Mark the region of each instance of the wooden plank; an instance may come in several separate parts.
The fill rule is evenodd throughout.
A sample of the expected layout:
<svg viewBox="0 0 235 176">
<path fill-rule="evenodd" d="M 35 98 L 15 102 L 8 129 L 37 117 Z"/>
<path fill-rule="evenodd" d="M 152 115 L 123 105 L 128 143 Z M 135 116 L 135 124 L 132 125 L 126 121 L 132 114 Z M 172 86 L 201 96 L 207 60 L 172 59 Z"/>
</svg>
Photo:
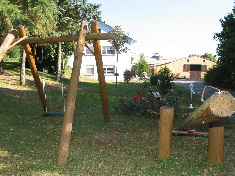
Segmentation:
<svg viewBox="0 0 235 176">
<path fill-rule="evenodd" d="M 74 115 L 76 99 L 77 95 L 78 85 L 81 65 L 83 53 L 85 40 L 87 26 L 87 22 L 82 22 L 81 29 L 79 35 L 77 39 L 77 44 L 75 47 L 74 56 L 74 60 L 72 73 L 70 81 L 69 89 L 67 97 L 67 102 L 66 104 L 64 118 L 62 130 L 60 142 L 60 145 L 57 162 L 59 167 L 63 167 L 67 160 L 69 149 L 71 136 L 73 119 Z"/>
<path fill-rule="evenodd" d="M 45 96 L 43 89 L 38 73 L 34 60 L 33 55 L 31 51 L 31 49 L 29 45 L 30 44 L 25 44 L 24 47 L 29 65 L 31 69 L 31 71 L 33 75 L 35 84 L 37 88 L 40 99 L 43 106 L 44 111 L 49 111 L 49 109 L 46 101 Z M 26 35 L 26 31 L 24 30 L 24 26 L 19 26 L 18 29 L 20 37 L 25 37 Z"/>
<path fill-rule="evenodd" d="M 17 31 L 15 30 L 11 30 L 7 35 L 4 40 L 0 47 L 0 62 L 1 62 L 8 49 L 12 46 L 11 45 L 14 41 L 16 34 L 17 36 Z"/>
<path fill-rule="evenodd" d="M 102 56 L 101 51 L 100 41 L 98 40 L 93 40 L 94 51 L 95 55 L 97 69 L 98 75 L 99 84 L 101 93 L 102 101 L 103 108 L 104 118 L 105 121 L 109 121 L 110 119 L 109 107 L 107 93 L 106 89 L 105 78 L 103 68 Z M 91 24 L 91 31 L 94 33 L 98 34 L 99 32 L 98 26 L 98 22 L 97 21 L 93 21 Z"/>
<path fill-rule="evenodd" d="M 61 36 L 57 36 L 41 37 L 36 37 L 28 38 L 24 40 L 19 43 L 18 44 L 18 45 L 33 44 L 39 44 L 50 43 L 67 42 L 71 42 L 76 41 L 76 39 L 80 36 L 78 35 L 73 36 L 71 35 L 65 35 Z M 91 34 L 86 34 L 86 36 L 85 40 L 103 40 L 114 39 L 114 35 L 110 33 L 89 33 Z M 13 42 L 15 42 L 20 39 L 17 39 Z"/>
</svg>

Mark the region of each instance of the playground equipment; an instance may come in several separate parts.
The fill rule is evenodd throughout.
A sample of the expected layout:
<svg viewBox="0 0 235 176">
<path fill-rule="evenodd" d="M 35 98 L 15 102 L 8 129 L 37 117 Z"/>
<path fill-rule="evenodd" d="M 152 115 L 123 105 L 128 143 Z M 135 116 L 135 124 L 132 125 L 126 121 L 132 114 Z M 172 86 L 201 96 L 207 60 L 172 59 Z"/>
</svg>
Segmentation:
<svg viewBox="0 0 235 176">
<path fill-rule="evenodd" d="M 106 88 L 104 75 L 100 42 L 99 40 L 104 40 L 113 39 L 115 35 L 108 33 L 99 33 L 98 24 L 97 20 L 91 23 L 91 34 L 86 34 L 88 24 L 86 22 L 82 22 L 80 32 L 74 36 L 70 35 L 60 36 L 41 37 L 27 38 L 26 33 L 23 26 L 19 26 L 18 30 L 20 38 L 15 40 L 15 37 L 18 31 L 11 30 L 6 37 L 0 47 L 0 63 L 8 50 L 12 47 L 16 45 L 23 45 L 24 47 L 31 71 L 33 75 L 35 84 L 37 88 L 38 92 L 44 111 L 48 113 L 50 112 L 48 107 L 43 89 L 37 70 L 29 44 L 42 44 L 47 43 L 70 42 L 74 42 L 74 60 L 72 73 L 70 81 L 66 104 L 63 124 L 60 142 L 60 146 L 58 156 L 58 166 L 62 166 L 66 163 L 69 150 L 71 135 L 74 112 L 78 86 L 81 65 L 84 47 L 84 45 L 88 46 L 85 41 L 88 40 L 93 40 L 94 51 L 91 52 L 94 53 L 97 67 L 99 84 L 102 98 L 103 111 L 104 115 L 104 120 L 109 122 L 110 118 L 109 107 Z M 87 48 L 90 50 L 92 48 Z"/>
<path fill-rule="evenodd" d="M 197 109 L 192 113 L 189 116 L 183 123 L 182 128 L 189 131 L 193 134 L 193 131 L 188 129 L 193 129 L 203 124 L 209 124 L 208 150 L 207 155 L 207 160 L 214 164 L 221 163 L 223 158 L 224 134 L 224 119 L 233 115 L 235 111 L 235 99 L 229 92 L 225 91 L 223 92 L 217 92 L 214 94 Z M 172 130 L 174 114 L 173 108 L 165 107 L 161 107 L 160 112 L 159 131 L 159 135 L 158 158 L 161 159 L 169 159 L 170 157 L 171 146 Z"/>
</svg>

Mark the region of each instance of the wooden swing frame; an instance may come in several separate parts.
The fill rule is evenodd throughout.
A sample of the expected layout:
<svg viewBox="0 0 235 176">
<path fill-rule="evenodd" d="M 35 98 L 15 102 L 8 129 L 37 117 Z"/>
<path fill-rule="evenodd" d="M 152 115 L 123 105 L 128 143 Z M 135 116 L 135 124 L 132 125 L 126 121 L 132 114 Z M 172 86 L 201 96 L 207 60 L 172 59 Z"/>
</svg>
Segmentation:
<svg viewBox="0 0 235 176">
<path fill-rule="evenodd" d="M 4 56 L 9 49 L 16 45 L 21 45 L 24 47 L 26 54 L 34 80 L 43 108 L 43 110 L 49 112 L 49 108 L 45 98 L 45 94 L 40 79 L 35 62 L 33 58 L 33 54 L 30 48 L 29 44 L 43 44 L 47 43 L 70 42 L 74 42 L 74 60 L 72 73 L 71 75 L 69 88 L 65 110 L 63 125 L 61 135 L 60 144 L 57 163 L 59 167 L 63 167 L 65 165 L 68 156 L 70 143 L 75 106 L 79 79 L 83 53 L 84 45 L 90 50 L 95 57 L 98 75 L 99 85 L 101 93 L 104 118 L 105 121 L 110 121 L 110 116 L 109 107 L 104 74 L 100 42 L 100 40 L 105 40 L 114 39 L 114 35 L 109 33 L 99 33 L 98 24 L 99 23 L 96 21 L 91 22 L 91 29 L 92 33 L 88 34 L 86 32 L 88 26 L 86 22 L 82 22 L 81 27 L 80 33 L 74 36 L 70 35 L 61 36 L 39 37 L 27 38 L 26 33 L 23 26 L 18 26 L 18 31 L 20 38 L 16 39 L 15 38 L 17 31 L 13 30 L 10 31 L 3 42 L 0 47 L 0 63 Z M 86 42 L 88 40 L 93 40 L 94 51 L 90 48 Z"/>
</svg>

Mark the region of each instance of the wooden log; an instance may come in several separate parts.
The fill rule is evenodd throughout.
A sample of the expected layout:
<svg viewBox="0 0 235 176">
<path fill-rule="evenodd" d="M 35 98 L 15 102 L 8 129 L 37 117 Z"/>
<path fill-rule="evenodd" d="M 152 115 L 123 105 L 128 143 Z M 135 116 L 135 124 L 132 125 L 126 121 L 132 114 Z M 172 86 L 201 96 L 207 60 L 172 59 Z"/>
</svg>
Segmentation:
<svg viewBox="0 0 235 176">
<path fill-rule="evenodd" d="M 17 36 L 17 31 L 15 30 L 11 30 L 7 35 L 3 41 L 3 42 L 0 47 L 0 62 L 1 62 L 8 49 L 9 49 L 11 45 L 14 41 L 16 34 Z"/>
<path fill-rule="evenodd" d="M 58 160 L 57 162 L 59 167 L 63 167 L 67 160 L 69 149 L 71 136 L 73 119 L 74 115 L 75 106 L 78 88 L 78 84 L 79 80 L 80 72 L 81 65 L 83 53 L 85 40 L 87 25 L 87 23 L 83 22 L 82 21 L 81 29 L 79 35 L 77 39 L 77 44 L 75 47 L 74 56 L 74 60 L 71 78 L 70 81 L 69 89 L 67 97 L 67 101 L 66 105 L 64 118 L 61 136 L 60 142 L 60 146 L 58 156 Z"/>
<path fill-rule="evenodd" d="M 172 133 L 174 114 L 174 109 L 175 108 L 164 106 L 160 108 L 160 112 L 159 129 L 159 133 L 158 150 L 158 157 L 160 160 L 165 159 L 170 159 L 171 151 L 171 149 Z"/>
<path fill-rule="evenodd" d="M 33 55 L 31 51 L 31 49 L 29 45 L 30 44 L 25 44 L 24 47 L 26 53 L 27 59 L 29 63 L 30 68 L 33 75 L 35 84 L 37 88 L 40 99 L 43 106 L 44 111 L 49 111 L 49 109 L 46 101 L 45 96 L 43 89 L 38 73 L 34 60 Z M 20 37 L 22 37 L 26 36 L 26 31 L 24 30 L 24 26 L 19 26 L 18 29 Z"/>
<path fill-rule="evenodd" d="M 80 36 L 78 35 L 73 36 L 71 35 L 65 35 L 61 36 L 57 36 L 41 37 L 36 37 L 28 38 L 24 40 L 19 43 L 18 44 L 18 45 L 33 44 L 39 44 L 50 43 L 67 42 L 71 42 L 76 41 L 76 39 Z M 89 33 L 91 34 L 86 34 L 86 41 L 91 40 L 103 40 L 114 39 L 114 35 L 110 33 Z M 20 39 L 16 39 L 15 41 L 19 40 Z"/>
<path fill-rule="evenodd" d="M 227 117 L 231 116 L 235 111 L 235 99 L 229 92 L 225 91 L 224 92 L 218 93 L 213 94 L 212 96 L 197 109 L 192 113 L 190 115 L 184 122 L 183 125 L 183 129 L 191 129 L 196 127 L 202 124 L 209 123 L 220 120 L 222 120 Z"/>
<path fill-rule="evenodd" d="M 104 120 L 106 121 L 110 121 L 110 117 L 109 108 L 108 100 L 106 88 L 105 79 L 103 67 L 102 57 L 101 50 L 100 41 L 98 40 L 93 40 L 93 44 L 95 56 L 97 69 L 99 84 L 100 89 L 101 93 L 103 109 L 104 116 Z M 99 32 L 98 26 L 98 22 L 97 21 L 93 21 L 91 24 L 91 31 L 94 33 L 98 34 Z"/>
<path fill-rule="evenodd" d="M 222 162 L 223 158 L 223 154 L 224 140 L 224 121 L 222 120 L 218 121 L 217 121 L 210 123 L 209 130 L 208 147 L 207 156 L 207 160 L 213 164 L 217 164 Z"/>
</svg>

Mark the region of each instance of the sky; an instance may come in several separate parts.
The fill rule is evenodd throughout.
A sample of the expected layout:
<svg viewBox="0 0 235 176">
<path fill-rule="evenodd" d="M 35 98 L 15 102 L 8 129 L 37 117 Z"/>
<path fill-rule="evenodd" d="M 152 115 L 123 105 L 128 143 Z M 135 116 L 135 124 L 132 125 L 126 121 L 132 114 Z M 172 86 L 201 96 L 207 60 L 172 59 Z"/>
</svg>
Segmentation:
<svg viewBox="0 0 235 176">
<path fill-rule="evenodd" d="M 205 53 L 210 53 L 215 55 L 218 42 L 213 39 L 215 33 L 221 32 L 222 28 L 219 20 L 231 13 L 234 5 L 234 0 L 112 0 L 87 0 L 91 3 L 101 4 L 101 15 L 102 21 L 111 26 L 121 26 L 122 30 L 126 33 L 137 42 L 133 44 L 133 48 L 134 52 L 147 56 L 151 56 L 155 53 L 158 53 L 165 58 L 172 59 L 186 57 L 190 54 L 197 54 L 201 55 Z"/>
</svg>

